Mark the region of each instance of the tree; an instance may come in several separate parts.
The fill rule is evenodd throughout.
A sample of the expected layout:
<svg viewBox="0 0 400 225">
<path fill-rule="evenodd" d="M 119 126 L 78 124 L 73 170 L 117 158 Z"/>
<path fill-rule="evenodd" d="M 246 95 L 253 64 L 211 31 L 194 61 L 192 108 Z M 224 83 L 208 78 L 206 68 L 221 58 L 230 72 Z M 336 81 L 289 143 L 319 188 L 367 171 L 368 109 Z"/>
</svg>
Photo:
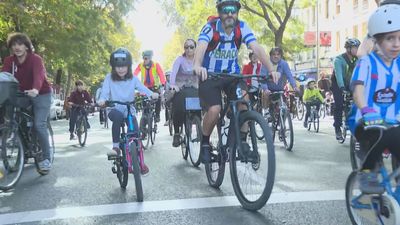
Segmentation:
<svg viewBox="0 0 400 225">
<path fill-rule="evenodd" d="M 291 0 L 277 1 L 279 2 L 268 0 L 255 0 L 257 1 L 243 0 L 242 3 L 243 8 L 248 11 L 253 15 L 259 16 L 265 20 L 269 29 L 273 32 L 275 38 L 274 45 L 279 47 L 282 46 L 284 33 L 287 27 L 288 22 L 291 16 L 292 11 L 295 1 L 296 0 Z"/>
</svg>

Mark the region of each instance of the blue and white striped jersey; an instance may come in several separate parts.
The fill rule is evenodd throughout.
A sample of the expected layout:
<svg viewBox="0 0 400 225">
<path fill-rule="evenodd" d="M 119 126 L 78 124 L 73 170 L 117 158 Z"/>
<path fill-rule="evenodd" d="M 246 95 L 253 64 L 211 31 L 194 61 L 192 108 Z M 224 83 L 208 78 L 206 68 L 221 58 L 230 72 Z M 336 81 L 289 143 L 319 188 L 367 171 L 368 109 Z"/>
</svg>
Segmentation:
<svg viewBox="0 0 400 225">
<path fill-rule="evenodd" d="M 216 23 L 216 28 L 220 35 L 220 41 L 215 49 L 211 51 L 207 51 L 205 54 L 202 66 L 206 68 L 210 72 L 223 72 L 239 74 L 241 70 L 238 61 L 238 49 L 234 41 L 234 32 L 231 33 L 231 35 L 227 35 L 223 30 L 220 18 Z M 240 20 L 240 26 L 242 38 L 242 42 L 248 46 L 251 42 L 256 41 L 256 39 L 253 33 L 246 23 Z M 213 36 L 213 29 L 211 23 L 207 23 L 202 29 L 198 39 L 199 42 L 204 41 L 208 43 L 212 40 Z"/>
<path fill-rule="evenodd" d="M 400 96 L 397 95 L 400 93 L 400 58 L 398 58 L 392 62 L 391 66 L 387 66 L 375 52 L 372 53 L 360 59 L 353 73 L 351 84 L 352 88 L 356 85 L 364 85 L 365 89 L 364 95 L 367 106 L 375 109 L 382 117 L 387 123 L 396 123 L 396 117 L 400 112 Z M 356 124 L 362 117 L 361 110 L 357 108 L 354 103 L 349 120 L 349 124 L 354 132 Z"/>
</svg>

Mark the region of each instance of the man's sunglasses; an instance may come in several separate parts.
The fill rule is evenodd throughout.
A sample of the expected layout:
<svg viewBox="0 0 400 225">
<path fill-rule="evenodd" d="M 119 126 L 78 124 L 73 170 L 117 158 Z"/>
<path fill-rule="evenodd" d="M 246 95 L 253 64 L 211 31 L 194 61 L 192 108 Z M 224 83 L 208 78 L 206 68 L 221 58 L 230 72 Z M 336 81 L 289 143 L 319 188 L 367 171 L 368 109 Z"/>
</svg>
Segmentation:
<svg viewBox="0 0 400 225">
<path fill-rule="evenodd" d="M 190 49 L 194 49 L 196 47 L 194 46 L 184 46 L 184 48 L 185 50 Z"/>
<path fill-rule="evenodd" d="M 220 8 L 219 12 L 225 14 L 229 14 L 229 13 L 233 14 L 237 13 L 239 9 L 238 8 L 237 6 L 233 5 L 229 5 L 225 6 L 222 6 L 224 7 Z"/>
</svg>

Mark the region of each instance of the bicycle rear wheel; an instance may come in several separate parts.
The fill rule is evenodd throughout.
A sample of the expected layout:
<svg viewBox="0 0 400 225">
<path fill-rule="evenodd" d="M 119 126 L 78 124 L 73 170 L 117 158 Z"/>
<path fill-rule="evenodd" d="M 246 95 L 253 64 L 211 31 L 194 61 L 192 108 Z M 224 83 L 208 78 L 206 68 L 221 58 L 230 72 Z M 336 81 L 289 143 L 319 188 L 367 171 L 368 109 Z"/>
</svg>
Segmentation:
<svg viewBox="0 0 400 225">
<path fill-rule="evenodd" d="M 191 162 L 194 167 L 198 167 L 200 164 L 200 149 L 201 145 L 202 133 L 200 118 L 197 116 L 193 116 L 192 118 L 187 120 L 186 125 L 186 146 L 188 150 Z"/>
<path fill-rule="evenodd" d="M 16 131 L 12 131 L 6 128 L 2 129 L 1 149 L 0 162 L 0 190 L 5 191 L 11 189 L 16 185 L 20 178 L 22 174 L 24 167 L 24 148 L 19 133 Z"/>
<path fill-rule="evenodd" d="M 141 173 L 139 161 L 138 147 L 135 142 L 132 142 L 129 147 L 130 153 L 132 157 L 133 174 L 134 176 L 136 192 L 138 202 L 143 202 L 143 190 L 141 178 Z"/>
<path fill-rule="evenodd" d="M 169 132 L 170 136 L 173 136 L 173 126 L 172 113 L 170 109 L 168 115 L 169 116 L 168 120 L 168 124 Z"/>
<path fill-rule="evenodd" d="M 78 138 L 79 143 L 81 147 L 84 147 L 86 143 L 87 137 L 87 123 L 85 117 L 81 117 L 78 119 L 77 126 L 77 130 L 76 130 Z"/>
<path fill-rule="evenodd" d="M 239 201 L 244 208 L 248 210 L 255 211 L 263 207 L 267 202 L 271 194 L 273 188 L 275 176 L 275 157 L 274 148 L 271 131 L 266 122 L 259 114 L 253 111 L 249 111 L 241 113 L 239 123 L 241 128 L 245 123 L 248 127 L 248 132 L 249 136 L 245 142 L 241 141 L 242 152 L 239 151 L 237 141 L 234 147 L 230 152 L 230 167 L 232 184 L 236 195 Z M 263 132 L 265 139 L 265 143 L 263 142 L 257 141 L 256 132 L 261 132 Z"/>
<path fill-rule="evenodd" d="M 147 150 L 149 146 L 150 140 L 149 130 L 150 128 L 150 118 L 147 118 L 148 116 L 144 114 L 142 114 L 140 125 L 140 129 L 142 134 L 142 138 L 145 138 L 145 140 L 143 139 L 144 144 L 144 148 Z"/>
<path fill-rule="evenodd" d="M 183 134 L 183 126 L 181 126 L 180 129 L 180 134 L 179 134 L 181 139 L 181 143 L 180 145 L 183 159 L 186 160 L 187 160 L 189 152 L 187 140 L 187 137 L 185 133 L 185 135 L 181 135 Z"/>
<path fill-rule="evenodd" d="M 279 135 L 283 142 L 286 150 L 291 151 L 293 150 L 294 136 L 292 120 L 289 112 L 287 112 L 283 115 L 281 115 L 280 120 L 280 126 Z"/>
<path fill-rule="evenodd" d="M 114 164 L 116 168 L 116 174 L 121 188 L 125 189 L 127 185 L 128 181 L 128 163 L 127 165 L 125 154 L 123 154 L 121 158 L 121 156 L 117 157 L 114 161 Z"/>
<path fill-rule="evenodd" d="M 212 148 L 211 159 L 211 163 L 205 164 L 205 169 L 208 182 L 210 186 L 215 188 L 219 188 L 223 181 L 225 172 L 225 166 L 227 158 L 226 150 L 223 150 L 221 144 L 222 143 L 220 139 L 221 137 L 221 128 L 218 124 L 214 129 L 210 136 L 210 143 Z"/>
</svg>

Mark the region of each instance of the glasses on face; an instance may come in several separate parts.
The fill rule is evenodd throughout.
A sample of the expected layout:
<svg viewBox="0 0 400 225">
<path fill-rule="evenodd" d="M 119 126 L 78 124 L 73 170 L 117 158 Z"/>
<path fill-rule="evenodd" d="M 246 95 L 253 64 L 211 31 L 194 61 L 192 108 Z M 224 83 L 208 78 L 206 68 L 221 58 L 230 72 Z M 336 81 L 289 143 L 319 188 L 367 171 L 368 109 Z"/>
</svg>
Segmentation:
<svg viewBox="0 0 400 225">
<path fill-rule="evenodd" d="M 220 13 L 227 14 L 232 13 L 230 14 L 234 14 L 238 12 L 238 7 L 233 5 L 228 5 L 226 6 L 225 6 L 220 9 Z"/>
<path fill-rule="evenodd" d="M 196 47 L 194 46 L 184 46 L 185 51 L 186 50 L 191 49 L 192 50 Z"/>
<path fill-rule="evenodd" d="M 145 57 L 142 59 L 147 60 L 150 58 Z"/>
</svg>

